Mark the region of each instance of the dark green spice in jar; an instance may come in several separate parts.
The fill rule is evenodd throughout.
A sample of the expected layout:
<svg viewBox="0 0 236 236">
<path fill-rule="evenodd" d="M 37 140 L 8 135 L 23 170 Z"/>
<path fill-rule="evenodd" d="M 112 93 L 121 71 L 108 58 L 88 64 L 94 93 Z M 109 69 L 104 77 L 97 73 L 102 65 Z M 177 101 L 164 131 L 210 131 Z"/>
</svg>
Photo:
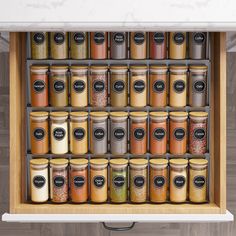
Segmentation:
<svg viewBox="0 0 236 236">
<path fill-rule="evenodd" d="M 67 59 L 68 57 L 68 33 L 64 32 L 51 32 L 50 35 L 50 55 L 52 59 Z"/>
<path fill-rule="evenodd" d="M 127 170 L 128 160 L 124 159 L 114 159 L 110 160 L 110 198 L 111 202 L 116 203 L 123 203 L 127 201 L 128 194 L 127 189 L 128 189 L 127 184 Z"/>
<path fill-rule="evenodd" d="M 31 39 L 31 58 L 34 59 L 47 59 L 48 57 L 48 33 L 46 32 L 32 32 L 30 33 Z"/>
<path fill-rule="evenodd" d="M 70 35 L 70 57 L 73 59 L 86 59 L 88 54 L 88 44 L 87 33 L 85 32 L 71 32 Z"/>
</svg>

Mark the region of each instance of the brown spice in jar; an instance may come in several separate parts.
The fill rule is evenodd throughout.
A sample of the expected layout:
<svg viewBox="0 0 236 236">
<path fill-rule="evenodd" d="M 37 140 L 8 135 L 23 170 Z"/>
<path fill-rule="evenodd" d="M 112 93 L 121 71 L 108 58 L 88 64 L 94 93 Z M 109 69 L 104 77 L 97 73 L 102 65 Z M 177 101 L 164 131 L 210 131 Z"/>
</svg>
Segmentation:
<svg viewBox="0 0 236 236">
<path fill-rule="evenodd" d="M 90 35 L 90 55 L 91 59 L 105 59 L 107 58 L 107 54 L 108 50 L 107 51 L 108 39 L 108 33 L 106 32 L 91 32 Z"/>
<path fill-rule="evenodd" d="M 87 33 L 85 32 L 71 32 L 70 35 L 70 57 L 73 59 L 86 59 L 88 55 L 88 40 Z"/>
<path fill-rule="evenodd" d="M 150 32 L 149 35 L 149 57 L 152 59 L 164 59 L 166 58 L 167 50 L 167 33 L 163 32 Z"/>
</svg>

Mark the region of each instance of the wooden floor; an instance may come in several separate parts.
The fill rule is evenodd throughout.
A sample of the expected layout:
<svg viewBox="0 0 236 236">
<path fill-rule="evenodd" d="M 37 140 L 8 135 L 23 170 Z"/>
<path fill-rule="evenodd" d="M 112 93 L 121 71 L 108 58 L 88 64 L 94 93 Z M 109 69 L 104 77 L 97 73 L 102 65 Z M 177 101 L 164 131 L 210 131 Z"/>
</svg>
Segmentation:
<svg viewBox="0 0 236 236">
<path fill-rule="evenodd" d="M 196 224 L 166 224 L 137 224 L 133 230 L 124 233 L 110 232 L 104 229 L 101 224 L 30 224 L 8 223 L 0 222 L 0 236 L 74 236 L 112 236 L 116 235 L 133 236 L 139 236 L 143 235 L 148 236 L 218 236 L 231 236 L 236 235 L 236 223 L 224 223 L 210 224 L 206 223 Z M 9 116 L 9 111 L 8 106 L 9 102 L 8 61 L 7 45 L 0 41 L 0 118 L 0 201 L 0 215 L 3 213 L 8 211 L 8 192 L 9 186 L 8 177 L 9 173 L 8 169 L 9 159 L 9 124 L 8 120 Z M 228 53 L 227 59 L 228 67 L 228 91 L 228 106 L 227 123 L 228 121 L 227 134 L 227 149 L 228 153 L 227 168 L 227 208 L 236 216 L 236 53 Z"/>
</svg>

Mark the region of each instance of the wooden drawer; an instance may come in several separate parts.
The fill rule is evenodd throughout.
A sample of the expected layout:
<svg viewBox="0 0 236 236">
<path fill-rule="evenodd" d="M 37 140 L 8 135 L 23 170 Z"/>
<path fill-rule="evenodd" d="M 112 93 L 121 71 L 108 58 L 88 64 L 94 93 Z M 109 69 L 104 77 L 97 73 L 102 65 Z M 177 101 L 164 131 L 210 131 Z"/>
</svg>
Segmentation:
<svg viewBox="0 0 236 236">
<path fill-rule="evenodd" d="M 205 204 L 192 204 L 188 203 L 184 204 L 141 204 L 137 205 L 133 204 L 123 204 L 119 205 L 109 204 L 101 204 L 97 205 L 93 204 L 63 204 L 59 205 L 51 204 L 28 204 L 25 198 L 26 178 L 26 160 L 25 156 L 26 150 L 26 104 L 26 73 L 25 69 L 26 57 L 26 33 L 11 33 L 10 36 L 10 213 L 13 214 L 69 214 L 160 214 L 212 214 L 220 213 L 224 214 L 226 211 L 226 44 L 226 33 L 211 33 L 211 63 L 210 94 L 212 103 L 210 109 L 210 140 L 211 160 L 210 171 L 211 173 L 209 183 L 211 187 L 209 195 L 210 202 Z"/>
</svg>

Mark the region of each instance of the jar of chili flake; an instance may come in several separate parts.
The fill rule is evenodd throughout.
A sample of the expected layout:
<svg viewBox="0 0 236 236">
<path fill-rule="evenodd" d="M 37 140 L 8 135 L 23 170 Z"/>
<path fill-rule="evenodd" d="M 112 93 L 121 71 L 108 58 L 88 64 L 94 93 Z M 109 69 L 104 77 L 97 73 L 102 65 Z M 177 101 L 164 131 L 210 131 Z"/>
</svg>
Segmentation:
<svg viewBox="0 0 236 236">
<path fill-rule="evenodd" d="M 207 150 L 207 125 L 208 113 L 206 112 L 190 112 L 189 117 L 190 117 L 189 130 L 190 128 L 189 135 L 189 152 L 192 154 L 205 154 Z"/>
</svg>

